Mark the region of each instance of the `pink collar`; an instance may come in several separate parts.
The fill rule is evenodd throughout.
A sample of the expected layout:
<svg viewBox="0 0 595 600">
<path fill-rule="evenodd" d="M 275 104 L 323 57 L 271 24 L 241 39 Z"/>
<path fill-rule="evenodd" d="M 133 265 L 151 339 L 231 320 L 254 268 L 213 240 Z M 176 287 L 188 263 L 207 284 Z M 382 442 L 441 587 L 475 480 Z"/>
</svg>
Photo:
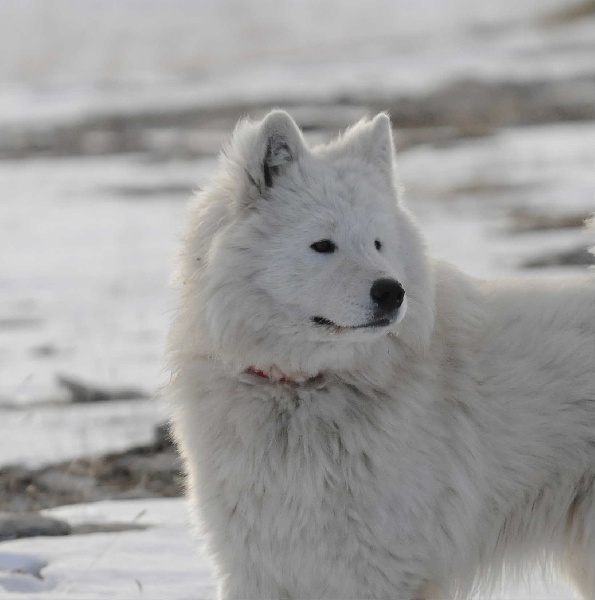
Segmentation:
<svg viewBox="0 0 595 600">
<path fill-rule="evenodd" d="M 246 367 L 245 372 L 270 381 L 274 383 L 287 383 L 302 384 L 317 379 L 320 375 L 311 376 L 303 372 L 298 372 L 284 373 L 277 367 L 273 365 L 269 371 L 265 371 L 252 366 Z"/>
</svg>

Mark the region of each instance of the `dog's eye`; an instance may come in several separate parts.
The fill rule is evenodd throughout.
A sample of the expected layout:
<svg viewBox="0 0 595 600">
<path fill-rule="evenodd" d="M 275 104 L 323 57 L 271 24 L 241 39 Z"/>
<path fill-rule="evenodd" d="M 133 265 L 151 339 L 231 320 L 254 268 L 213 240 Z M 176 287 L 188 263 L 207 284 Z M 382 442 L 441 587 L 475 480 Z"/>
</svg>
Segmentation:
<svg viewBox="0 0 595 600">
<path fill-rule="evenodd" d="M 310 246 L 313 250 L 319 253 L 332 253 L 336 250 L 336 246 L 331 240 L 325 239 L 314 243 Z"/>
<path fill-rule="evenodd" d="M 380 251 L 382 247 L 382 243 L 378 240 L 375 240 L 374 244 L 376 249 L 376 250 Z"/>
</svg>

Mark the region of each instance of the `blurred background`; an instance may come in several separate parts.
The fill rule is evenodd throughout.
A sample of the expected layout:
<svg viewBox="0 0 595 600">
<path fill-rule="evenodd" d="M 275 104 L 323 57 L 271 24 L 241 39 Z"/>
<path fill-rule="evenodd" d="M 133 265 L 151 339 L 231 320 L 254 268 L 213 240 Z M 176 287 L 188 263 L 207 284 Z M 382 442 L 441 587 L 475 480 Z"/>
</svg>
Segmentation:
<svg viewBox="0 0 595 600">
<path fill-rule="evenodd" d="M 0 510 L 30 510 L 81 500 L 180 494 L 179 476 L 173 453 L 154 428 L 166 418 L 157 393 L 167 377 L 162 365 L 164 339 L 173 304 L 168 280 L 188 198 L 206 182 L 222 142 L 240 116 L 260 116 L 275 106 L 289 110 L 313 142 L 327 139 L 365 114 L 386 110 L 392 117 L 406 201 L 420 219 L 432 250 L 475 276 L 490 277 L 517 273 L 564 277 L 583 271 L 592 260 L 582 222 L 595 208 L 595 2 L 591 0 L 369 0 L 365 2 L 330 0 L 0 0 Z"/>
</svg>

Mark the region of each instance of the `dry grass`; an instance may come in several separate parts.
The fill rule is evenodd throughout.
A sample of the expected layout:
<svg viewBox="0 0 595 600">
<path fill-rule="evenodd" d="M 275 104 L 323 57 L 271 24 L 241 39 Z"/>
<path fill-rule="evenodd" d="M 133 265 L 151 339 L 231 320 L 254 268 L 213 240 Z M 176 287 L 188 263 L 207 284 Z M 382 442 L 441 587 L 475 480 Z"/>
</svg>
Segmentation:
<svg viewBox="0 0 595 600">
<path fill-rule="evenodd" d="M 61 505 L 109 499 L 159 497 L 176 497 L 182 495 L 183 479 L 180 462 L 173 446 L 158 438 L 154 443 L 117 453 L 112 453 L 96 458 L 82 458 L 31 470 L 23 466 L 8 466 L 0 468 L 0 511 L 16 512 L 33 511 Z"/>
</svg>

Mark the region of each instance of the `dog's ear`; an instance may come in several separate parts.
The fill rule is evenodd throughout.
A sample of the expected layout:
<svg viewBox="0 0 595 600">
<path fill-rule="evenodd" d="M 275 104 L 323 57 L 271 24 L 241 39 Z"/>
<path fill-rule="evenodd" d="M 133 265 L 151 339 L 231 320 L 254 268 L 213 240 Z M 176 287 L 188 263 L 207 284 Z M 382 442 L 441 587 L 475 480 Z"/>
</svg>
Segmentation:
<svg viewBox="0 0 595 600">
<path fill-rule="evenodd" d="M 392 170 L 394 163 L 394 146 L 391 123 L 387 113 L 380 113 L 361 131 L 360 138 L 364 157 L 370 163 Z"/>
<path fill-rule="evenodd" d="M 297 160 L 304 148 L 304 144 L 301 132 L 295 122 L 287 112 L 277 110 L 269 113 L 262 121 L 257 133 L 252 159 L 247 167 L 247 174 L 252 183 L 257 187 L 261 195 L 265 195 L 267 190 L 273 187 L 276 179 L 293 161 Z"/>
<path fill-rule="evenodd" d="M 346 131 L 341 140 L 339 154 L 354 156 L 359 160 L 374 167 L 378 170 L 388 175 L 391 181 L 394 175 L 395 165 L 395 152 L 390 119 L 386 113 L 380 113 L 371 120 L 362 120 Z"/>
</svg>

